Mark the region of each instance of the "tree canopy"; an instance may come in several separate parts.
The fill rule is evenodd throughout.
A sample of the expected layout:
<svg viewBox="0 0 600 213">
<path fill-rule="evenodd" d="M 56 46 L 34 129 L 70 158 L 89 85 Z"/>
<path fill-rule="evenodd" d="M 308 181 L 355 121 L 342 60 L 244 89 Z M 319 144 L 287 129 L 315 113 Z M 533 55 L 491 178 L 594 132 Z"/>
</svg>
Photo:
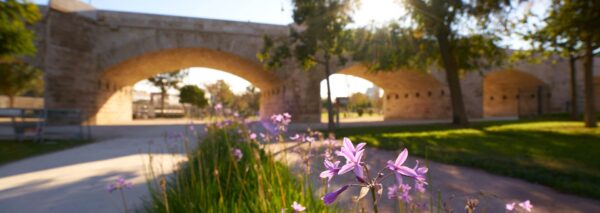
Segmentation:
<svg viewBox="0 0 600 213">
<path fill-rule="evenodd" d="M 164 114 L 165 106 L 165 99 L 167 95 L 169 89 L 179 89 L 179 85 L 183 79 L 188 73 L 184 71 L 179 70 L 173 71 L 166 73 L 162 73 L 147 79 L 150 83 L 161 90 L 161 114 L 165 115 Z"/>
<path fill-rule="evenodd" d="M 328 94 L 327 104 L 328 114 L 328 127 L 331 132 L 334 126 L 333 119 L 333 111 L 331 97 L 331 91 L 329 83 L 329 76 L 332 72 L 330 67 L 332 62 L 336 61 L 343 64 L 348 60 L 344 57 L 348 52 L 348 44 L 351 40 L 351 35 L 346 28 L 352 21 L 350 14 L 358 1 L 348 0 L 314 0 L 310 1 L 302 0 L 292 0 L 294 7 L 293 14 L 293 18 L 295 26 L 290 26 L 290 33 L 288 37 L 274 39 L 269 37 L 265 37 L 263 49 L 258 55 L 259 60 L 263 62 L 267 68 L 274 68 L 281 67 L 286 60 L 293 57 L 299 65 L 307 71 L 318 65 L 323 65 L 326 77 Z"/>
<path fill-rule="evenodd" d="M 33 31 L 27 28 L 27 26 L 32 24 L 42 18 L 36 5 L 26 0 L 4 0 L 0 2 L 0 61 L 5 60 L 24 55 L 32 55 L 36 52 L 36 48 L 34 44 L 35 35 Z"/>
<path fill-rule="evenodd" d="M 455 0 L 405 0 L 400 2 L 408 9 L 408 18 L 381 28 L 365 28 L 356 30 L 354 34 L 354 44 L 356 52 L 352 55 L 355 60 L 364 62 L 372 71 L 395 71 L 402 69 L 429 71 L 432 65 L 442 68 L 446 74 L 446 79 L 450 90 L 453 114 L 453 123 L 466 125 L 468 121 L 463 100 L 459 77 L 460 72 L 470 71 L 501 64 L 504 58 L 504 51 L 496 44 L 499 39 L 497 34 L 503 25 L 503 21 L 508 9 L 512 6 L 510 0 L 475 0 L 471 1 Z"/>
<path fill-rule="evenodd" d="M 0 93 L 9 97 L 9 102 L 10 107 L 14 107 L 14 98 L 19 95 L 27 91 L 32 90 L 42 90 L 43 86 L 42 71 L 36 68 L 25 63 L 19 62 L 13 62 L 9 63 L 0 63 L 0 84 Z"/>
<path fill-rule="evenodd" d="M 195 85 L 186 85 L 179 89 L 180 93 L 179 102 L 183 104 L 187 103 L 199 108 L 205 107 L 208 103 L 208 100 L 206 99 L 204 91 L 197 86 Z"/>
</svg>

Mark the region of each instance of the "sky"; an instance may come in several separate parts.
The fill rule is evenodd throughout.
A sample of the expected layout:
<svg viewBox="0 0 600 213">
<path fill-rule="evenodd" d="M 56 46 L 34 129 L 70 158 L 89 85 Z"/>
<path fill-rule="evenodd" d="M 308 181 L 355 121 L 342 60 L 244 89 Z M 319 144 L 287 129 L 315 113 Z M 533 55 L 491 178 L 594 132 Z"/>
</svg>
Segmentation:
<svg viewBox="0 0 600 213">
<path fill-rule="evenodd" d="M 283 25 L 292 23 L 292 7 L 291 0 L 164 0 L 82 0 L 97 9 L 178 16 L 205 18 L 261 23 Z M 362 26 L 370 24 L 382 24 L 400 17 L 407 13 L 395 0 L 363 0 L 358 10 L 354 11 L 353 17 L 354 21 L 353 26 Z M 242 93 L 251 83 L 232 74 L 207 68 L 191 68 L 189 76 L 183 82 L 187 84 L 195 84 L 201 86 L 223 79 L 230 85 L 235 93 Z M 336 74 L 331 77 L 332 94 L 333 98 L 347 96 L 355 92 L 363 92 L 374 85 L 370 82 L 356 77 Z M 145 81 L 141 81 L 133 87 L 138 90 L 153 91 L 158 91 Z M 321 97 L 327 96 L 324 80 L 321 84 Z M 39 4 L 47 4 L 48 0 L 33 0 Z M 522 46 L 522 43 L 511 41 L 518 47 Z M 536 0 L 541 3 L 549 0 Z"/>
</svg>

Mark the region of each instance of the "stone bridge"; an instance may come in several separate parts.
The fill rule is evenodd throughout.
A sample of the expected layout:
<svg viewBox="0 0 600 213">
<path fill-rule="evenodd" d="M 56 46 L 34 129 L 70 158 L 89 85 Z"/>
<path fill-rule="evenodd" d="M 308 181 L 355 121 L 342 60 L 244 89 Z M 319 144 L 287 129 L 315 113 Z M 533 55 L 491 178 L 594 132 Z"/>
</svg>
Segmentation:
<svg viewBox="0 0 600 213">
<path fill-rule="evenodd" d="M 42 7 L 44 19 L 34 27 L 38 36 L 38 55 L 31 60 L 45 71 L 46 92 L 45 103 L 49 108 L 75 108 L 84 110 L 88 124 L 107 124 L 132 120 L 132 86 L 139 81 L 160 73 L 191 67 L 206 67 L 225 71 L 246 79 L 261 90 L 260 115 L 265 118 L 274 113 L 290 112 L 298 122 L 320 122 L 320 83 L 325 77 L 320 67 L 310 71 L 304 71 L 290 63 L 277 70 L 265 70 L 256 57 L 256 53 L 262 48 L 264 35 L 281 36 L 288 32 L 288 26 L 132 13 L 97 10 L 84 3 L 73 0 L 55 0 L 47 7 Z M 566 60 L 557 63 L 519 64 L 464 74 L 461 79 L 465 102 L 469 116 L 475 118 L 490 116 L 510 116 L 548 112 L 566 112 L 569 100 L 569 77 Z M 449 93 L 443 72 L 434 71 L 424 72 L 405 70 L 389 73 L 370 73 L 361 64 L 352 63 L 343 67 L 336 67 L 335 72 L 360 77 L 372 82 L 384 90 L 384 119 L 445 119 L 451 116 Z"/>
</svg>

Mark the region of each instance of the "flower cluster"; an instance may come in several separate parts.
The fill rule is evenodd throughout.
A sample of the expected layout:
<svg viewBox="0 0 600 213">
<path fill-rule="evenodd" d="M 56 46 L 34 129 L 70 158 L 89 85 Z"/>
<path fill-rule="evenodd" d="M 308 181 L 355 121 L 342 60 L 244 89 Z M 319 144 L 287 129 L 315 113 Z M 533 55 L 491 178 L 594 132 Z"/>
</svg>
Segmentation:
<svg viewBox="0 0 600 213">
<path fill-rule="evenodd" d="M 128 181 L 124 178 L 123 177 L 119 177 L 114 183 L 111 183 L 107 185 L 106 190 L 110 193 L 114 192 L 112 191 L 121 190 L 127 188 L 131 188 L 133 184 L 131 183 L 133 182 Z"/>
<path fill-rule="evenodd" d="M 242 159 L 243 155 L 242 151 L 240 149 L 234 148 L 232 150 L 232 154 L 236 160 L 236 161 L 240 162 L 239 161 Z"/>
<path fill-rule="evenodd" d="M 383 190 L 382 182 L 388 177 L 395 176 L 398 183 L 388 187 L 388 198 L 393 199 L 397 198 L 409 203 L 411 199 L 409 193 L 412 187 L 403 183 L 403 178 L 407 177 L 415 181 L 415 189 L 418 191 L 424 191 L 424 185 L 427 184 L 425 176 L 428 170 L 426 167 L 419 167 L 418 161 L 413 169 L 404 165 L 409 152 L 405 149 L 401 152 L 395 161 L 388 161 L 386 167 L 380 170 L 375 177 L 370 177 L 368 166 L 363 161 L 365 143 L 361 143 L 356 146 L 347 138 L 344 138 L 342 147 L 334 153 L 338 156 L 343 157 L 346 159 L 344 166 L 339 167 L 340 162 L 329 159 L 325 159 L 324 163 L 326 170 L 320 174 L 320 178 L 326 178 L 329 182 L 336 175 L 342 175 L 352 171 L 358 183 L 344 185 L 340 189 L 326 194 L 322 199 L 326 205 L 334 202 L 338 196 L 350 187 L 355 186 L 362 188 L 358 198 L 359 199 L 363 198 L 370 191 L 376 192 L 379 198 L 381 197 Z M 373 193 L 374 204 L 376 204 L 377 199 Z M 387 170 L 388 174 L 383 173 Z"/>
<path fill-rule="evenodd" d="M 506 210 L 510 212 L 515 211 L 517 210 L 517 206 L 528 212 L 531 212 L 533 208 L 533 205 L 529 202 L 531 201 L 527 200 L 522 202 L 516 203 L 518 202 L 513 202 L 506 204 Z"/>
<path fill-rule="evenodd" d="M 271 116 L 271 121 L 275 126 L 275 131 L 279 133 L 282 133 L 287 131 L 287 127 L 291 122 L 291 117 L 292 117 L 288 112 L 280 114 L 275 114 Z"/>
</svg>

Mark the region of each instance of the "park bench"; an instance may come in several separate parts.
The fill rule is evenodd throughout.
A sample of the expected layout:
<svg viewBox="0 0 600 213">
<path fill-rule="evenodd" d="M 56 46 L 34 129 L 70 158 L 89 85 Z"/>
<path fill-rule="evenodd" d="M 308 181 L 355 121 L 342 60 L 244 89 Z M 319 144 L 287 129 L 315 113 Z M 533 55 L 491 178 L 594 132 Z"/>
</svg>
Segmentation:
<svg viewBox="0 0 600 213">
<path fill-rule="evenodd" d="M 81 112 L 79 110 L 63 109 L 31 109 L 7 108 L 5 109 L 0 109 L 0 118 L 9 119 L 12 127 L 15 140 L 22 141 L 28 139 L 39 142 L 42 142 L 46 139 L 77 139 L 81 140 L 85 139 L 83 123 Z"/>
</svg>

